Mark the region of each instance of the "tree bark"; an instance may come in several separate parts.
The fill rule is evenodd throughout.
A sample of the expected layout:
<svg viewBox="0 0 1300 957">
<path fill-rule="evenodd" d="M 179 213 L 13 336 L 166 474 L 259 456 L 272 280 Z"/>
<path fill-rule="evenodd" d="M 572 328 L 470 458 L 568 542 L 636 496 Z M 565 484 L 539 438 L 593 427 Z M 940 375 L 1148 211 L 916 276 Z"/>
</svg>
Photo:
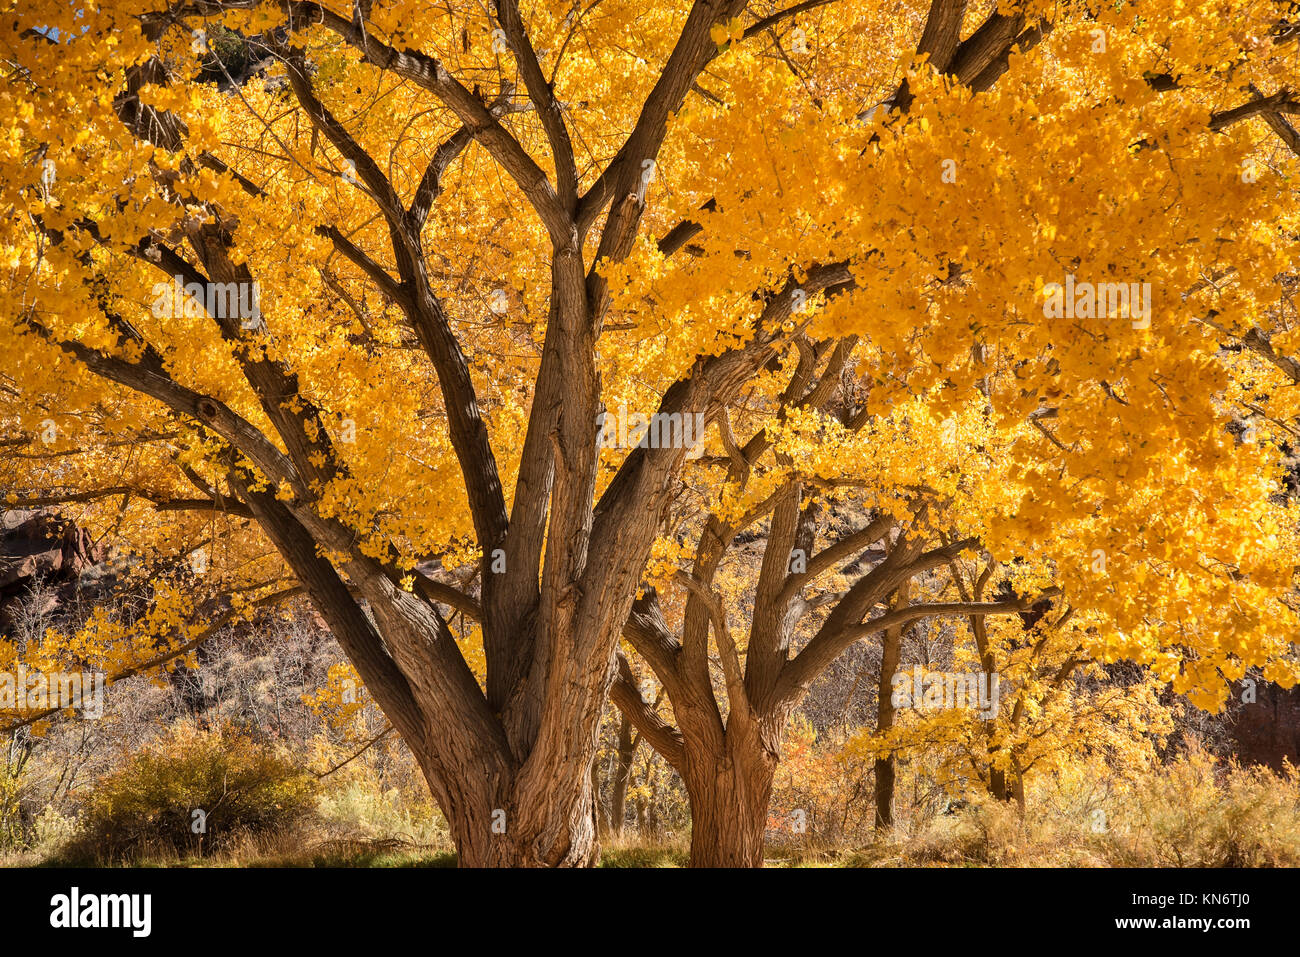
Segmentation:
<svg viewBox="0 0 1300 957">
<path fill-rule="evenodd" d="M 743 729 L 726 729 L 720 750 L 707 753 L 689 746 L 683 779 L 688 792 L 692 814 L 691 867 L 762 867 L 766 828 L 773 781 L 779 758 L 776 749 L 765 743 L 773 740 L 772 729 L 761 736 L 753 725 Z"/>
<path fill-rule="evenodd" d="M 616 836 L 621 836 L 625 826 L 627 792 L 636 751 L 640 738 L 639 734 L 634 736 L 632 722 L 623 714 L 620 725 L 615 767 L 611 783 L 610 814 L 610 831 Z"/>
<path fill-rule="evenodd" d="M 895 758 L 892 754 L 886 758 L 879 758 L 874 762 L 876 808 L 875 815 L 875 830 L 886 830 L 893 825 L 892 802 L 895 790 L 896 777 L 895 770 Z"/>
<path fill-rule="evenodd" d="M 603 838 L 610 833 L 610 821 L 605 811 L 600 794 L 599 761 L 593 760 L 591 767 L 591 778 L 593 817 L 593 822 L 598 838 Z"/>
<path fill-rule="evenodd" d="M 599 706 L 607 679 L 600 674 L 589 676 L 589 685 L 570 682 L 544 700 L 539 712 L 542 722 L 555 721 L 560 714 L 594 716 L 585 730 L 582 750 L 535 746 L 526 752 L 508 736 L 507 727 L 491 710 L 471 671 L 455 649 L 455 640 L 439 614 L 421 598 L 381 575 L 364 576 L 364 569 L 354 569 L 351 576 L 358 581 L 393 660 L 405 676 L 421 717 L 423 734 L 404 735 L 450 825 L 461 867 L 594 866 L 599 854 L 589 765 L 595 749 Z M 583 759 L 588 763 L 575 773 L 570 769 Z"/>
<path fill-rule="evenodd" d="M 898 668 L 901 656 L 902 636 L 906 626 L 886 629 L 883 635 L 881 665 L 878 683 L 877 716 L 877 733 L 883 733 L 893 727 L 896 710 L 893 703 L 893 677 Z M 891 752 L 888 756 L 875 760 L 875 829 L 882 830 L 889 828 L 893 824 L 892 809 L 896 778 L 895 755 Z M 896 611 L 908 603 L 910 595 L 910 583 L 906 582 L 896 592 L 892 607 Z"/>
<path fill-rule="evenodd" d="M 594 794 L 590 775 L 582 775 L 576 785 L 557 777 L 549 788 L 533 789 L 522 775 L 507 772 L 498 776 L 499 788 L 458 789 L 447 802 L 441 802 L 457 851 L 459 867 L 595 867 L 600 857 L 600 843 L 596 824 Z M 448 779 L 434 748 L 412 748 L 434 795 L 445 792 Z M 480 780 L 488 769 L 485 761 L 471 770 L 461 768 L 468 780 Z"/>
<path fill-rule="evenodd" d="M 1010 799 L 1005 772 L 995 767 L 991 767 L 989 773 L 988 794 L 996 800 L 1005 801 Z"/>
</svg>

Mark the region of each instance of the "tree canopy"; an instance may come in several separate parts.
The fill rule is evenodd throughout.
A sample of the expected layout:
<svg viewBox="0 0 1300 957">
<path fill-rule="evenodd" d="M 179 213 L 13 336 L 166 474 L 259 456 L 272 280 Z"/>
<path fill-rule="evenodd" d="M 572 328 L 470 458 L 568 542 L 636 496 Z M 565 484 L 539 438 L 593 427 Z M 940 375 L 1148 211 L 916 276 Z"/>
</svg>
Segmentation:
<svg viewBox="0 0 1300 957">
<path fill-rule="evenodd" d="M 16 3 L 5 8 L 0 250 L 6 272 L 0 340 L 0 439 L 8 507 L 72 506 L 154 590 L 148 614 L 49 638 L 30 660 L 80 657 L 113 674 L 176 660 L 219 618 L 305 591 L 419 761 L 469 863 L 587 864 L 592 854 L 588 766 L 608 692 L 687 780 L 696 822 L 717 817 L 714 862 L 754 862 L 753 847 L 726 833 L 745 802 L 764 808 L 785 722 L 809 684 L 855 640 L 884 640 L 920 619 L 953 619 L 978 670 L 1016 672 L 1017 704 L 987 728 L 996 772 L 1040 737 L 1027 726 L 1077 699 L 1055 692 L 1075 667 L 1129 659 L 1202 706 L 1216 708 L 1250 668 L 1287 687 L 1296 681 L 1296 508 L 1286 485 L 1297 420 L 1296 238 L 1295 30 L 1285 4 L 1255 0 L 1164 2 L 893 0 L 461 3 L 153 2 Z M 672 708 L 653 709 L 639 684 L 653 672 Z M 717 783 L 718 756 L 745 752 L 733 783 Z M 601 423 L 632 414 L 657 426 L 609 431 Z M 673 440 L 699 414 L 703 444 Z"/>
</svg>

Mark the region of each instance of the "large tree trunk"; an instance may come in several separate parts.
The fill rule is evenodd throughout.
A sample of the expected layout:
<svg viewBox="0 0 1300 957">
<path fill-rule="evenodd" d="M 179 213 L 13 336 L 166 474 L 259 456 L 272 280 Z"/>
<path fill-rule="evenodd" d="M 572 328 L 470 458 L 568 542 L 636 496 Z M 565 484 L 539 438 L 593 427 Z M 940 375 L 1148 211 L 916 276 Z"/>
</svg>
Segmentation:
<svg viewBox="0 0 1300 957">
<path fill-rule="evenodd" d="M 762 867 L 765 835 L 773 780 L 779 757 L 775 749 L 763 743 L 775 739 L 771 734 L 762 735 L 752 726 L 740 734 L 729 728 L 724 733 L 721 750 L 711 752 L 689 747 L 683 778 L 689 795 L 692 817 L 690 867 Z"/>
<path fill-rule="evenodd" d="M 431 790 L 446 816 L 460 867 L 591 867 L 599 861 L 600 845 L 595 814 L 595 792 L 590 775 L 533 777 L 496 762 L 492 755 L 482 751 L 456 764 L 454 773 L 449 773 L 445 750 L 439 747 L 438 729 L 431 729 L 422 741 L 407 739 Z"/>
<path fill-rule="evenodd" d="M 590 776 L 559 770 L 555 750 L 521 764 L 514 756 L 501 721 L 493 714 L 443 621 L 424 601 L 358 561 L 351 568 L 374 618 L 365 615 L 332 565 L 319 553 L 313 540 L 298 529 L 285 506 L 268 493 L 258 492 L 232 479 L 301 581 L 381 709 L 410 748 L 448 822 L 461 866 L 584 866 L 593 863 L 599 850 L 592 820 Z M 587 696 L 574 684 L 550 703 L 553 708 L 573 707 L 573 697 L 595 697 L 595 681 Z M 591 730 L 588 753 L 595 749 L 595 730 Z"/>
<path fill-rule="evenodd" d="M 599 860 L 599 843 L 594 820 L 589 779 L 583 777 L 584 786 L 576 794 L 559 779 L 546 794 L 529 794 L 516 786 L 514 797 L 475 805 L 448 817 L 457 850 L 459 867 L 594 867 Z M 529 806 L 547 806 L 545 815 L 528 814 Z"/>
<path fill-rule="evenodd" d="M 361 582 L 378 628 L 407 681 L 410 693 L 420 712 L 422 734 L 403 733 L 448 821 L 462 867 L 593 866 L 598 856 L 590 765 L 595 752 L 600 706 L 609 678 L 599 673 L 587 675 L 588 685 L 568 680 L 535 709 L 540 727 L 553 726 L 564 715 L 583 715 L 583 727 L 565 729 L 581 739 L 566 747 L 542 738 L 526 752 L 507 733 L 511 723 L 495 715 L 468 667 L 456 651 L 454 636 L 422 600 L 383 577 L 373 576 Z"/>
</svg>

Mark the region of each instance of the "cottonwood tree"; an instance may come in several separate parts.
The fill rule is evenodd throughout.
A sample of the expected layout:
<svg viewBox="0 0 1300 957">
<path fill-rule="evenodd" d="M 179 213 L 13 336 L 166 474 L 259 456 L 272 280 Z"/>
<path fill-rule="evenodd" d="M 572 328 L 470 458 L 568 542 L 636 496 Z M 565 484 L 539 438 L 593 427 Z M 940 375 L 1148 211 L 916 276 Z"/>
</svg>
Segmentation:
<svg viewBox="0 0 1300 957">
<path fill-rule="evenodd" d="M 681 738 L 643 718 L 622 680 L 614 692 L 653 745 L 676 755 L 693 802 L 695 863 L 759 863 L 754 810 L 765 803 L 781 724 L 811 679 L 850 641 L 922 615 L 1007 612 L 1051 593 L 1090 615 L 1095 655 L 1134 657 L 1205 693 L 1249 663 L 1288 675 L 1291 522 L 1269 495 L 1274 445 L 1239 446 L 1222 426 L 1267 370 L 1257 352 L 1222 355 L 1219 344 L 1257 328 L 1292 254 L 1290 32 L 1270 3 L 1184 5 L 813 0 L 784 7 L 740 1 L 450 4 L 156 1 L 56 8 L 19 1 L 6 12 L 4 101 L 12 119 L 0 163 L 5 198 L 4 447 L 12 505 L 76 504 L 85 522 L 116 535 L 133 568 L 189 564 L 187 588 L 160 589 L 143 630 L 103 622 L 65 642 L 115 672 L 158 665 L 203 640 L 203 622 L 305 590 L 421 767 L 467 865 L 587 865 L 597 856 L 590 769 L 621 636 L 627 636 L 667 689 Z M 1012 601 L 877 609 L 920 572 L 977 556 L 1029 566 Z M 768 528 L 743 673 L 713 573 L 741 527 L 759 520 Z M 210 84 L 206 35 L 219 26 L 247 38 L 266 79 Z M 841 487 L 869 524 L 831 541 L 815 520 Z M 887 553 L 838 594 L 814 580 L 872 541 Z M 989 439 L 937 455 L 937 424 L 959 413 Z M 656 615 L 654 595 L 672 581 L 689 592 L 679 638 Z M 791 657 L 791 629 L 811 604 L 818 632 Z M 652 430 L 598 427 L 624 411 L 661 417 Z M 708 673 L 710 634 L 726 681 L 721 707 Z M 698 415 L 709 436 L 702 451 L 682 436 Z M 1111 557 L 1105 577 L 1081 560 L 1100 548 Z"/>
<path fill-rule="evenodd" d="M 970 797 L 977 789 L 998 800 L 1015 800 L 1022 818 L 1026 810 L 1026 777 L 1063 770 L 1077 757 L 1103 754 L 1111 767 L 1128 771 L 1148 768 L 1173 728 L 1173 705 L 1161 700 L 1168 683 L 1144 668 L 1118 682 L 1089 652 L 1088 625 L 1077 621 L 1073 608 L 1054 616 L 1041 607 L 1010 616 L 954 618 L 893 644 L 891 663 L 880 671 L 876 727 L 856 732 L 841 754 L 875 761 L 876 828 L 886 830 L 893 824 L 895 761 L 909 757 L 926 763 L 937 784 L 951 795 Z M 968 601 L 972 587 L 986 589 L 993 576 L 979 573 L 970 581 L 956 574 L 957 594 Z M 889 654 L 892 634 L 903 629 L 890 629 L 881 641 Z"/>
<path fill-rule="evenodd" d="M 1256 604 L 1227 598 L 1243 582 L 1282 589 L 1294 560 L 1294 519 L 1275 501 L 1275 460 L 1239 446 L 1226 429 L 1225 409 L 1242 406 L 1241 390 L 1262 390 L 1262 368 L 1220 348 L 1224 338 L 1263 342 L 1257 327 L 1285 293 L 1280 260 L 1254 272 L 1260 292 L 1235 300 L 1241 325 L 1217 321 L 1223 291 L 1205 275 L 1238 275 L 1201 264 L 1174 279 L 1161 251 L 1175 232 L 1195 241 L 1208 227 L 1176 199 L 1189 185 L 1164 178 L 1194 175 L 1199 195 L 1259 184 L 1250 170 L 1288 161 L 1272 136 L 1251 137 L 1223 168 L 1223 131 L 1252 116 L 1289 128 L 1267 98 L 1237 71 L 1258 69 L 1290 35 L 1265 26 L 1231 72 L 1251 100 L 1218 112 L 1203 103 L 1174 136 L 1151 137 L 1145 127 L 1162 107 L 1188 116 L 1163 96 L 1191 85 L 1184 64 L 1167 75 L 1167 50 L 1191 39 L 1177 34 L 1154 44 L 1100 16 L 1067 26 L 1049 21 L 1016 35 L 1042 58 L 1004 76 L 1000 65 L 973 72 L 962 65 L 1000 20 L 996 13 L 964 40 L 935 3 L 919 50 L 949 76 L 922 99 L 922 78 L 913 75 L 884 102 L 905 115 L 889 125 L 862 180 L 846 169 L 830 180 L 856 199 L 836 225 L 848 234 L 869 218 L 861 243 L 873 297 L 849 294 L 826 308 L 850 335 L 873 313 L 866 349 L 847 338 L 802 341 L 785 389 L 745 403 L 766 413 L 747 443 L 724 434 L 726 482 L 709 519 L 687 526 L 698 544 L 674 579 L 691 595 L 681 622 L 671 629 L 652 601 L 639 607 L 627 636 L 672 698 L 676 728 L 643 707 L 631 667 L 613 695 L 682 774 L 693 799 L 696 861 L 753 864 L 760 860 L 768 796 L 786 721 L 813 679 L 852 641 L 879 634 L 881 730 L 893 723 L 889 699 L 903 625 L 938 613 L 969 619 L 981 671 L 1000 671 L 984 618 L 1025 611 L 1056 587 L 1067 596 L 1052 613 L 1070 632 L 1045 675 L 1016 666 L 1021 685 L 997 731 L 989 721 L 977 770 L 997 797 L 1022 796 L 1023 773 L 1049 752 L 1025 716 L 1053 700 L 1076 667 L 1131 656 L 1208 707 L 1219 703 L 1252 654 L 1263 653 L 1275 678 L 1290 683 L 1290 608 L 1273 606 L 1283 618 L 1263 623 Z M 1063 292 L 1085 266 L 1101 277 L 1138 262 L 1156 290 L 1156 331 L 1137 308 L 1074 311 L 1026 294 L 1016 303 L 1014 266 L 993 245 L 1045 254 L 1034 292 L 1055 269 Z M 740 588 L 719 569 L 742 531 L 766 521 L 758 580 Z M 1134 115 L 1088 96 L 1065 110 L 1062 88 L 1101 88 L 1097 72 L 1133 71 Z M 860 502 L 861 526 L 819 539 L 830 486 L 871 489 Z M 948 600 L 911 606 L 907 592 L 925 572 L 952 565 Z M 866 575 L 827 589 L 816 580 L 872 545 L 886 545 Z M 1015 563 L 1023 587 L 1009 588 L 992 560 L 965 576 L 955 568 L 958 553 L 978 548 Z M 680 315 L 707 292 L 682 281 L 655 287 L 666 315 Z M 887 822 L 893 768 L 885 748 L 876 767 L 880 820 Z M 1037 161 L 985 152 L 1033 130 Z M 1251 225 L 1275 238 L 1293 216 L 1280 193 L 1277 209 Z M 702 285 L 730 260 L 733 229 L 698 273 Z M 1143 182 L 1172 202 L 1148 216 L 1126 201 L 1144 196 Z M 856 359 L 874 379 L 845 388 L 834 380 Z M 1185 362 L 1208 377 L 1169 391 Z M 1089 375 L 1078 364 L 1097 348 L 1114 349 Z M 801 181 L 777 169 L 766 182 L 772 193 Z M 907 232 L 907 250 L 880 244 L 893 228 Z M 1136 220 L 1126 231 L 1105 222 L 1123 209 Z M 906 501 L 881 502 L 882 490 L 914 492 Z M 747 635 L 733 635 L 732 607 L 748 623 Z M 1216 301 L 1191 307 L 1191 297 L 1212 287 Z M 817 220 L 791 224 L 806 244 Z M 1105 708 L 1077 706 L 1079 726 Z M 770 216 L 760 242 L 780 244 Z M 984 596 L 1000 584 L 1012 598 L 989 602 Z M 830 413 L 807 425 L 807 412 L 830 406 Z M 1038 364 L 1047 381 L 1026 389 Z M 1205 510 L 1221 494 L 1237 504 Z M 1016 87 L 1001 101 L 995 81 Z M 751 186 L 764 172 L 736 178 Z"/>
</svg>

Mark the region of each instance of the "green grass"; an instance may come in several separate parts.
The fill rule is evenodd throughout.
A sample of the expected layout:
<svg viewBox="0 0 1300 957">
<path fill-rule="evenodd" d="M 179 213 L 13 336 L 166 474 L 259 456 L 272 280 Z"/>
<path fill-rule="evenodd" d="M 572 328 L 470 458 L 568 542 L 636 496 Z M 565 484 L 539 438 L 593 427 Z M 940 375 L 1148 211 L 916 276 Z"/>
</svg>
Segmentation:
<svg viewBox="0 0 1300 957">
<path fill-rule="evenodd" d="M 671 847 L 633 846 L 608 847 L 602 850 L 599 866 L 603 868 L 660 868 L 685 867 L 688 861 L 688 853 L 682 849 Z"/>
<path fill-rule="evenodd" d="M 385 846 L 386 842 L 336 842 L 313 849 L 306 855 L 280 855 L 249 861 L 241 866 L 266 868 L 285 867 L 370 868 L 453 868 L 457 865 L 455 852 L 402 847 Z"/>
</svg>

